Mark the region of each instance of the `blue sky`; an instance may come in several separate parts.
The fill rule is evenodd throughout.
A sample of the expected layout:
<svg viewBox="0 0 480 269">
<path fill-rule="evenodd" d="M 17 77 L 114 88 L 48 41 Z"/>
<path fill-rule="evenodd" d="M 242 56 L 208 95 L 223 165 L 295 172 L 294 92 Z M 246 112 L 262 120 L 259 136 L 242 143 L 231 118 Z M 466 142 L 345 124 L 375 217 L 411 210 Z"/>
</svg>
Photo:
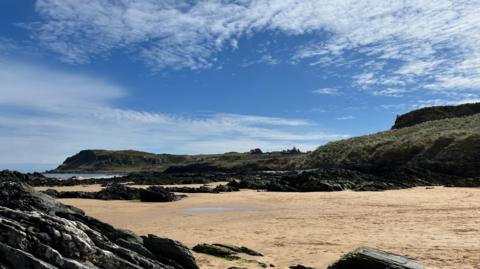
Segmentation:
<svg viewBox="0 0 480 269">
<path fill-rule="evenodd" d="M 187 154 L 244 151 L 257 147 L 267 150 L 278 150 L 294 146 L 310 151 L 329 141 L 389 129 L 396 115 L 424 106 L 473 102 L 480 100 L 480 1 L 415 1 L 239 0 L 235 1 L 109 0 L 1 0 L 0 5 L 0 149 L 0 168 L 33 167 L 52 167 L 66 157 L 86 148 L 125 149 Z"/>
</svg>

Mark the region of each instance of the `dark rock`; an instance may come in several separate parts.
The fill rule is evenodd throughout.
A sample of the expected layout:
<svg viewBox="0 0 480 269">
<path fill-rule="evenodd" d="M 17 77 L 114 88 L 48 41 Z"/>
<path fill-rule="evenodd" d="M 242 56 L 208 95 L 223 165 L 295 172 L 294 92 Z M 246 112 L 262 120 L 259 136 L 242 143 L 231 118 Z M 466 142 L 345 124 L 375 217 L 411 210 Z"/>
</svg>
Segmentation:
<svg viewBox="0 0 480 269">
<path fill-rule="evenodd" d="M 164 187 L 164 189 L 170 191 L 170 192 L 185 193 L 219 193 L 217 192 L 216 192 L 212 189 L 208 187 L 204 186 L 203 186 L 196 188 L 192 187 L 188 187 L 184 186 L 185 187 Z"/>
<path fill-rule="evenodd" d="M 179 264 L 184 268 L 189 269 L 197 269 L 199 268 L 196 263 L 194 258 L 189 249 L 177 241 L 166 238 L 161 238 L 151 234 L 150 233 L 147 237 L 143 237 L 143 242 L 145 247 L 149 250 L 155 255 L 160 258 L 166 258 L 170 259 Z"/>
<path fill-rule="evenodd" d="M 112 269 L 117 268 L 138 269 L 142 268 L 169 269 L 197 268 L 191 253 L 178 251 L 179 248 L 187 249 L 178 242 L 173 245 L 164 244 L 155 249 L 155 254 L 145 247 L 141 238 L 130 232 L 117 229 L 107 224 L 87 216 L 79 209 L 61 204 L 51 197 L 41 193 L 34 192 L 31 188 L 17 180 L 0 177 L 0 268 L 10 269 L 17 268 L 39 268 L 43 269 L 66 268 L 76 269 L 99 268 Z M 162 258 L 157 257 L 156 253 L 163 253 Z"/>
<path fill-rule="evenodd" d="M 57 191 L 53 189 L 47 189 L 44 193 L 53 197 L 58 198 L 71 198 L 88 199 L 111 200 L 135 200 L 139 199 L 139 190 L 135 188 L 131 188 L 126 186 L 122 184 L 117 184 L 109 184 L 104 188 L 100 191 L 96 192 L 68 191 Z"/>
<path fill-rule="evenodd" d="M 314 267 L 310 267 L 298 264 L 296 265 L 288 267 L 291 269 L 315 269 Z"/>
<path fill-rule="evenodd" d="M 237 246 L 225 244 L 220 244 L 216 243 L 218 244 L 212 244 L 215 246 L 226 248 L 231 250 L 237 253 L 243 253 L 252 256 L 263 256 L 263 254 L 249 248 L 242 246 Z"/>
<path fill-rule="evenodd" d="M 163 172 L 166 174 L 187 173 L 193 174 L 202 173 L 227 173 L 231 172 L 231 170 L 214 166 L 208 164 L 202 163 L 195 163 L 197 164 L 192 164 L 180 166 L 172 166 L 168 168 Z"/>
<path fill-rule="evenodd" d="M 213 192 L 234 192 L 239 191 L 241 190 L 237 187 L 226 185 L 217 185 L 213 190 Z"/>
<path fill-rule="evenodd" d="M 230 260 L 233 260 L 240 259 L 237 255 L 236 257 L 237 252 L 225 247 L 209 244 L 199 244 L 195 246 L 194 246 L 192 250 L 196 252 L 210 255 L 223 258 Z"/>
<path fill-rule="evenodd" d="M 96 193 L 95 197 L 97 198 L 95 199 L 108 200 L 136 200 L 140 198 L 139 191 L 138 189 L 128 187 L 122 184 L 112 184 L 108 185 L 100 191 Z"/>
<path fill-rule="evenodd" d="M 206 186 L 202 186 L 197 188 L 189 187 L 167 187 L 163 188 L 171 192 L 186 193 L 213 193 L 230 192 L 239 191 L 239 189 L 231 186 L 225 185 L 219 185 L 214 188 L 213 189 Z"/>
<path fill-rule="evenodd" d="M 98 193 L 94 192 L 72 191 L 59 191 L 52 189 L 48 189 L 42 192 L 52 197 L 61 199 L 62 198 L 69 198 L 88 199 L 97 199 L 96 194 Z"/>
<path fill-rule="evenodd" d="M 338 261 L 327 268 L 330 269 L 423 269 L 423 266 L 414 260 L 406 257 L 372 248 L 364 247 L 360 248 L 347 254 Z"/>
<path fill-rule="evenodd" d="M 249 248 L 242 246 L 238 246 L 226 244 L 202 244 L 198 244 L 192 249 L 196 252 L 210 255 L 222 258 L 229 260 L 237 260 L 242 259 L 236 255 L 241 253 L 253 256 L 263 256 L 263 254 Z M 249 261 L 258 263 L 261 267 L 266 268 L 267 264 L 258 261 L 248 260 Z"/>
<path fill-rule="evenodd" d="M 139 192 L 140 200 L 143 202 L 170 202 L 179 200 L 187 196 L 182 195 L 177 195 L 171 192 L 162 187 L 152 186 L 146 189 L 140 189 Z"/>
<path fill-rule="evenodd" d="M 186 196 L 177 195 L 162 187 L 155 187 L 153 186 L 146 189 L 131 188 L 121 184 L 110 184 L 100 191 L 98 192 L 67 191 L 58 191 L 51 189 L 44 191 L 44 193 L 56 198 L 72 198 L 89 199 L 112 200 L 139 200 L 146 202 L 167 202 L 176 201 Z"/>
</svg>

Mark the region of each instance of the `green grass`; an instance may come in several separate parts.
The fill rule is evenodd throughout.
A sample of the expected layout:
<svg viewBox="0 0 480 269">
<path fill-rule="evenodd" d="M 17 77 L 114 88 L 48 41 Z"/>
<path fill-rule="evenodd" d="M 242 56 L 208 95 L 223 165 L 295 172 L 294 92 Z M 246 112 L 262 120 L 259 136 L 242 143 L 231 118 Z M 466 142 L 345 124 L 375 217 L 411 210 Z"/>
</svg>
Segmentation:
<svg viewBox="0 0 480 269">
<path fill-rule="evenodd" d="M 124 173 L 144 171 L 162 171 L 171 166 L 180 166 L 200 163 L 221 168 L 234 169 L 267 170 L 286 170 L 328 167 L 337 167 L 352 168 L 366 171 L 386 169 L 395 169 L 402 166 L 414 169 L 422 169 L 432 171 L 444 171 L 460 174 L 480 174 L 480 167 L 478 163 L 480 156 L 480 114 L 471 116 L 452 118 L 425 122 L 412 126 L 329 143 L 308 154 L 284 154 L 280 152 L 257 154 L 231 152 L 222 154 L 184 155 L 156 154 L 131 150 L 118 151 L 92 150 L 83 151 L 78 154 L 67 159 L 55 172 L 103 172 Z"/>
<path fill-rule="evenodd" d="M 472 116 L 431 121 L 409 127 L 333 142 L 320 147 L 303 160 L 302 166 L 309 167 L 336 166 L 358 167 L 367 166 L 378 169 L 383 165 L 386 169 L 407 164 L 438 165 L 442 164 L 448 168 L 452 166 L 460 166 L 465 162 L 469 169 L 480 156 L 480 114 Z"/>
<path fill-rule="evenodd" d="M 295 160 L 305 154 L 285 154 L 280 152 L 257 154 L 231 152 L 220 154 L 185 155 L 157 154 L 131 150 L 114 151 L 104 150 L 84 150 L 73 156 L 68 158 L 64 163 L 57 168 L 54 172 L 94 172 L 125 173 L 145 171 L 162 171 L 172 166 L 181 166 L 195 164 L 199 163 L 226 169 L 240 169 L 244 168 L 248 169 L 275 170 L 291 169 L 295 167 Z"/>
</svg>

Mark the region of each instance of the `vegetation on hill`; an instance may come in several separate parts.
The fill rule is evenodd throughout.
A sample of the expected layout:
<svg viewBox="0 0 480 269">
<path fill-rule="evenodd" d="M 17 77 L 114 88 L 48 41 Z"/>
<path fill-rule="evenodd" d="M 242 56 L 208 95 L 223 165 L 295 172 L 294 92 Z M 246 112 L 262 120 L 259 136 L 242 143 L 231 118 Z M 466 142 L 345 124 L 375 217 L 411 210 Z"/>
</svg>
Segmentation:
<svg viewBox="0 0 480 269">
<path fill-rule="evenodd" d="M 169 181 L 206 179 L 210 180 L 225 179 L 227 174 L 233 178 L 247 180 L 238 187 L 265 188 L 278 191 L 298 190 L 303 191 L 349 189 L 361 190 L 378 189 L 387 189 L 434 184 L 464 186 L 480 186 L 480 114 L 457 117 L 450 117 L 459 111 L 474 110 L 475 106 L 461 105 L 448 116 L 429 116 L 430 120 L 421 122 L 424 117 L 410 122 L 420 122 L 410 126 L 378 133 L 329 143 L 308 154 L 302 153 L 295 148 L 284 151 L 265 153 L 258 149 L 243 153 L 232 152 L 223 154 L 197 155 L 181 155 L 155 154 L 136 151 L 119 151 L 85 150 L 69 158 L 53 172 L 111 172 L 124 173 L 141 172 L 132 174 L 129 179 L 149 179 L 156 178 Z M 429 110 L 413 111 L 407 115 L 424 115 L 438 111 L 447 111 L 442 108 L 433 108 Z M 289 171 L 283 174 L 278 171 Z"/>
<path fill-rule="evenodd" d="M 95 172 L 124 173 L 152 171 L 179 171 L 197 169 L 200 171 L 207 169 L 213 169 L 218 171 L 245 170 L 249 171 L 256 170 L 277 170 L 290 169 L 294 168 L 295 160 L 305 155 L 295 148 L 278 152 L 271 152 L 263 153 L 259 148 L 246 153 L 229 152 L 222 154 L 188 155 L 156 154 L 131 150 L 118 151 L 100 150 L 83 150 L 76 154 L 67 158 L 59 167 L 49 172 L 60 173 Z"/>
<path fill-rule="evenodd" d="M 480 103 L 472 103 L 470 104 L 466 104 L 455 106 L 437 106 L 424 108 L 412 111 L 408 113 L 398 116 L 392 129 L 397 129 L 412 126 L 424 122 L 444 119 L 451 118 L 468 116 L 480 113 Z"/>
<path fill-rule="evenodd" d="M 416 175 L 427 178 L 437 175 L 447 175 L 465 177 L 480 177 L 480 114 L 477 115 L 426 122 L 409 127 L 382 132 L 376 134 L 358 137 L 330 143 L 320 147 L 308 156 L 302 166 L 311 168 L 332 167 L 346 168 L 376 175 Z"/>
</svg>

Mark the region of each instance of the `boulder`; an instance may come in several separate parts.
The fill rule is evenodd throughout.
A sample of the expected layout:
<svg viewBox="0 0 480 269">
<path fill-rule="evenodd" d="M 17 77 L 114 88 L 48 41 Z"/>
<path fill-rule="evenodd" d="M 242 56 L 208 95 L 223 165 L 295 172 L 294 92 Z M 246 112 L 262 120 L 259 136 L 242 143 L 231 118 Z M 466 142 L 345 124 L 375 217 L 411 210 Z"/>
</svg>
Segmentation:
<svg viewBox="0 0 480 269">
<path fill-rule="evenodd" d="M 5 269 L 23 268 L 48 269 L 63 268 L 78 269 L 99 268 L 112 269 L 116 268 L 139 269 L 143 268 L 154 269 L 183 269 L 198 268 L 193 257 L 186 247 L 175 241 L 175 244 L 165 244 L 156 246 L 154 253 L 143 244 L 143 239 L 128 231 L 117 229 L 108 224 L 87 216 L 79 209 L 61 204 L 51 197 L 47 195 L 33 191 L 30 187 L 19 181 L 0 177 L 0 268 Z M 157 253 L 163 253 L 161 259 Z"/>
<path fill-rule="evenodd" d="M 252 256 L 263 256 L 263 254 L 249 248 L 242 246 L 237 246 L 225 244 L 219 244 L 217 243 L 212 245 L 226 248 L 238 253 L 243 253 Z"/>
<path fill-rule="evenodd" d="M 424 267 L 416 261 L 410 258 L 391 253 L 376 249 L 367 247 L 361 247 L 343 256 L 340 260 L 333 264 L 328 267 L 328 269 L 423 269 Z"/>
<path fill-rule="evenodd" d="M 156 186 L 152 186 L 146 189 L 140 189 L 139 192 L 139 196 L 141 201 L 144 202 L 170 202 L 179 200 L 187 196 L 182 195 L 177 195 L 172 192 L 170 192 L 164 188 Z"/>
<path fill-rule="evenodd" d="M 172 260 L 180 265 L 184 268 L 189 269 L 198 269 L 195 259 L 189 249 L 179 242 L 177 241 L 166 238 L 163 238 L 150 234 L 146 237 L 143 237 L 143 242 L 145 247 L 160 259 L 168 258 L 168 259 Z"/>
<path fill-rule="evenodd" d="M 310 267 L 299 264 L 291 266 L 288 268 L 293 269 L 315 269 L 314 267 Z"/>
<path fill-rule="evenodd" d="M 135 200 L 139 199 L 140 195 L 139 194 L 139 190 L 135 188 L 131 188 L 126 186 L 122 184 L 114 184 L 116 183 L 108 185 L 100 191 L 96 193 L 96 199 L 107 200 Z"/>
<path fill-rule="evenodd" d="M 199 244 L 195 246 L 194 246 L 192 250 L 196 252 L 210 255 L 223 258 L 230 260 L 237 260 L 241 258 L 235 255 L 238 253 L 228 248 L 216 245 L 209 244 L 203 243 L 204 244 Z"/>
</svg>

